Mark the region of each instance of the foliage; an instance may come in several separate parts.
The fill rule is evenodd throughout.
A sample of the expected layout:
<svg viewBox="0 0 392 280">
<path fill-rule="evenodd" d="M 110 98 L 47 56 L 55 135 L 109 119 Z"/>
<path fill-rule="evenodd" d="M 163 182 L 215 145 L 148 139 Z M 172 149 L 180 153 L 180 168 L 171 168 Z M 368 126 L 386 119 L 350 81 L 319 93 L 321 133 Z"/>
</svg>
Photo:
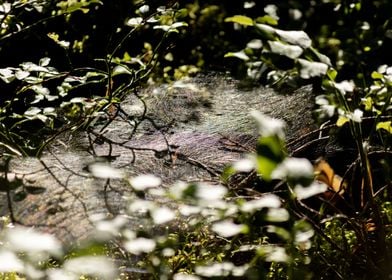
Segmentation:
<svg viewBox="0 0 392 280">
<path fill-rule="evenodd" d="M 389 263 L 392 244 L 391 169 L 391 114 L 392 70 L 388 50 L 391 35 L 389 11 L 391 4 L 387 1 L 284 1 L 266 5 L 261 15 L 260 3 L 239 1 L 234 4 L 189 1 L 163 8 L 136 1 L 132 5 L 121 2 L 111 3 L 93 1 L 25 1 L 3 2 L 0 6 L 0 34 L 2 65 L 0 77 L 5 95 L 0 98 L 0 143 L 8 155 L 39 155 L 56 134 L 87 128 L 98 114 L 104 114 L 141 83 L 147 81 L 165 81 L 178 78 L 219 64 L 218 69 L 236 69 L 235 74 L 257 81 L 267 82 L 272 86 L 293 86 L 312 81 L 321 93 L 316 98 L 316 114 L 323 134 L 331 126 L 330 137 L 341 144 L 346 155 L 329 159 L 338 163 L 335 170 L 343 176 L 336 192 L 328 197 L 335 180 L 334 172 L 315 170 L 309 161 L 287 155 L 283 130 L 284 123 L 253 112 L 260 126 L 261 136 L 255 153 L 227 169 L 222 178 L 228 180 L 235 172 L 255 173 L 265 186 L 273 186 L 266 191 L 255 190 L 256 196 L 239 197 L 224 185 L 176 184 L 166 190 L 160 189 L 160 179 L 148 175 L 125 179 L 120 171 L 103 165 L 91 170 L 93 176 L 106 179 L 121 178 L 128 183 L 135 195 L 129 198 L 129 215 L 140 215 L 141 228 L 128 229 L 125 216 L 117 216 L 113 220 L 97 219 L 97 240 L 108 242 L 117 238 L 133 263 L 137 255 L 139 268 L 163 279 L 241 278 L 294 279 L 322 278 L 316 271 L 325 271 L 324 279 L 386 277 L 391 275 Z M 107 257 L 100 242 L 68 252 L 50 235 L 37 233 L 32 229 L 16 227 L 4 230 L 1 237 L 0 272 L 10 279 L 23 275 L 29 278 L 78 279 L 82 274 L 112 280 L 118 272 Z M 37 54 L 16 43 L 19 39 L 32 40 L 33 31 L 52 45 Z M 109 33 L 96 19 L 102 11 L 103 6 L 119 12 Z M 20 187 L 17 181 L 13 186 L 6 178 L 1 181 L 3 192 Z M 15 55 L 6 58 L 4 53 L 15 47 L 20 59 Z M 145 192 L 155 197 L 157 201 L 145 200 Z M 133 14 L 123 13 L 138 7 Z M 174 38 L 178 40 L 174 46 L 170 44 Z M 277 188 L 284 191 L 274 193 Z"/>
<path fill-rule="evenodd" d="M 40 58 L 38 64 L 30 61 L 21 63 L 17 66 L 8 67 L 0 69 L 0 79 L 4 82 L 6 87 L 13 89 L 11 96 L 5 100 L 0 112 L 1 127 L 0 132 L 0 142 L 11 154 L 22 155 L 39 155 L 51 139 L 51 136 L 60 133 L 65 130 L 74 130 L 82 126 L 86 126 L 98 113 L 120 99 L 125 94 L 146 78 L 157 60 L 157 52 L 165 37 L 173 33 L 179 33 L 178 29 L 187 25 L 182 22 L 176 22 L 176 11 L 169 9 L 160 9 L 154 13 L 143 17 L 130 18 L 122 28 L 127 28 L 128 32 L 110 54 L 96 59 L 101 65 L 97 67 L 75 67 L 71 64 L 69 69 L 62 71 L 51 65 L 51 58 L 47 57 Z M 157 42 L 155 47 L 147 43 L 141 53 L 134 57 L 125 52 L 122 59 L 117 56 L 126 41 L 130 40 L 137 29 L 141 29 L 147 24 L 159 32 L 162 40 Z M 66 21 L 74 13 L 81 11 L 88 14 L 90 5 L 98 5 L 100 1 L 84 1 L 80 2 L 68 1 L 62 1 L 57 4 L 58 10 L 52 10 L 56 17 L 64 16 Z M 51 40 L 67 53 L 73 53 L 84 48 L 74 40 L 72 49 L 70 40 L 61 40 L 61 36 L 57 33 L 52 32 L 46 34 Z M 18 32 L 25 32 L 29 27 L 21 28 L 14 32 L 9 24 L 4 26 L 3 32 L 5 37 L 16 36 Z M 12 17 L 12 13 L 18 13 L 21 7 L 5 2 L 4 7 L 7 11 L 8 16 Z M 43 18 L 38 21 L 46 22 L 44 6 L 44 1 L 38 8 L 36 2 L 32 1 L 38 12 L 43 13 Z M 13 23 L 19 26 L 24 26 L 25 22 Z M 29 9 L 28 1 L 23 9 Z M 92 94 L 81 94 L 81 92 L 92 92 Z"/>
</svg>

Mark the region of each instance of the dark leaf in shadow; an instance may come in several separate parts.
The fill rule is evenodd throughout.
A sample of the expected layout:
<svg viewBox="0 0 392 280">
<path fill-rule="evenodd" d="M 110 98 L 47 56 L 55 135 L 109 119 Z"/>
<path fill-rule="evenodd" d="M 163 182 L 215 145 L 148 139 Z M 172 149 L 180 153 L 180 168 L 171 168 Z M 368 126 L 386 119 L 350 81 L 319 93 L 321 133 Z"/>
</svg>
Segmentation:
<svg viewBox="0 0 392 280">
<path fill-rule="evenodd" d="M 46 188 L 42 187 L 31 186 L 27 186 L 24 188 L 25 190 L 28 194 L 36 195 L 44 193 L 46 190 Z"/>
<path fill-rule="evenodd" d="M 15 202 L 19 202 L 22 201 L 26 198 L 28 194 L 24 191 L 19 191 L 15 193 L 13 197 L 13 199 Z"/>
</svg>

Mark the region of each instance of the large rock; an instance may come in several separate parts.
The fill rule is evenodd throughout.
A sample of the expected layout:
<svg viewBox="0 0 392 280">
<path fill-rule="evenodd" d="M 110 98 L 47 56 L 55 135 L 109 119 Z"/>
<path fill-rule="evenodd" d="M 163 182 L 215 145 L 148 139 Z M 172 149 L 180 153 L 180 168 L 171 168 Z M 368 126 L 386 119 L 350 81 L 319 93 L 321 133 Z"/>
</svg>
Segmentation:
<svg viewBox="0 0 392 280">
<path fill-rule="evenodd" d="M 237 81 L 218 75 L 202 76 L 170 85 L 153 86 L 142 90 L 137 94 L 129 93 L 117 108 L 112 106 L 109 114 L 104 114 L 93 123 L 88 132 L 82 132 L 60 136 L 44 153 L 40 159 L 26 158 L 13 158 L 9 163 L 8 174 L 10 178 L 15 175 L 21 186 L 0 200 L 2 214 L 11 214 L 13 219 L 19 223 L 32 226 L 54 234 L 65 243 L 72 244 L 87 237 L 92 229 L 91 217 L 98 213 L 109 216 L 119 213 L 125 207 L 123 196 L 129 192 L 129 186 L 126 180 L 94 178 L 88 170 L 91 163 L 108 159 L 113 167 L 123 170 L 128 177 L 150 173 L 162 178 L 163 186 L 170 184 L 178 180 L 189 182 L 202 181 L 218 183 L 220 174 L 225 166 L 238 159 L 245 153 L 253 150 L 258 136 L 257 126 L 249 115 L 249 110 L 258 110 L 273 117 L 285 120 L 287 124 L 287 138 L 296 140 L 310 131 L 313 126 L 312 116 L 313 98 L 310 86 L 290 93 L 278 94 L 272 90 L 260 87 L 249 90 L 241 90 Z M 25 199 L 21 199 L 25 193 L 29 193 Z M 138 222 L 136 217 L 134 223 Z"/>
</svg>

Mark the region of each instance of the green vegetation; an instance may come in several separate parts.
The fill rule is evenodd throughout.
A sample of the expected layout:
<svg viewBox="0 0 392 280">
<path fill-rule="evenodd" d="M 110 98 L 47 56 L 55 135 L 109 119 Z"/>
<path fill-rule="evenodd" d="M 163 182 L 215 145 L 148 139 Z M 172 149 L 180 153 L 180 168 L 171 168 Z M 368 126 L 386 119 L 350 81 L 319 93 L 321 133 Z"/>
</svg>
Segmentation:
<svg viewBox="0 0 392 280">
<path fill-rule="evenodd" d="M 87 130 L 96 115 L 108 112 L 128 94 L 149 83 L 169 82 L 202 71 L 228 71 L 251 84 L 261 83 L 278 88 L 294 88 L 311 83 L 317 93 L 315 111 L 320 137 L 330 135 L 332 155 L 327 159 L 331 166 L 315 167 L 306 159 L 293 157 L 287 153 L 283 122 L 252 112 L 260 127 L 260 135 L 255 152 L 248 158 L 234 164 L 222 174 L 223 185 L 176 184 L 166 190 L 159 190 L 160 179 L 149 175 L 125 179 L 136 196 L 129 201 L 129 213 L 141 211 L 145 213 L 140 219 L 141 229 L 129 229 L 121 217 L 96 222 L 107 245 L 115 236 L 125 250 L 111 254 L 121 256 L 127 266 L 140 269 L 148 279 L 386 279 L 391 278 L 392 248 L 391 150 L 392 72 L 390 52 L 392 34 L 391 1 L 266 1 L 262 3 L 243 1 L 227 4 L 222 1 L 173 1 L 164 7 L 153 1 L 24 1 L 0 1 L 0 144 L 4 162 L 15 156 L 40 156 L 53 139 L 62 133 Z M 0 279 L 78 279 L 82 276 L 109 279 L 117 278 L 117 268 L 107 259 L 108 249 L 98 241 L 69 251 L 52 236 L 17 226 L 6 228 L 9 221 L 4 218 L 0 241 Z M 255 180 L 252 195 L 238 195 L 229 179 L 237 173 L 245 173 Z M 0 191 L 7 193 L 22 186 L 17 180 L 10 182 L 5 164 L 0 182 Z M 118 171 L 108 167 L 102 171 L 107 179 L 120 177 Z M 156 201 L 145 200 L 144 193 L 150 193 L 161 198 Z M 126 268 L 119 275 L 125 278 Z"/>
</svg>

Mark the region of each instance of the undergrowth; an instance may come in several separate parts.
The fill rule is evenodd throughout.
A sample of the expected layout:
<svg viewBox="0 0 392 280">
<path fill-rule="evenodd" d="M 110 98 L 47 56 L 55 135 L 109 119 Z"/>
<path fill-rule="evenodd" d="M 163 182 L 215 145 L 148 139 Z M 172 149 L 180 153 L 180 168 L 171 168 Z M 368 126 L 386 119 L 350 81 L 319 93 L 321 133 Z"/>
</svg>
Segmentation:
<svg viewBox="0 0 392 280">
<path fill-rule="evenodd" d="M 277 87 L 294 86 L 312 82 L 317 92 L 315 114 L 320 127 L 319 134 L 329 138 L 333 153 L 315 163 L 287 154 L 283 122 L 252 111 L 260 129 L 260 135 L 255 152 L 224 170 L 221 185 L 177 183 L 163 191 L 160 179 L 149 175 L 133 178 L 122 178 L 134 192 L 126 215 L 96 221 L 97 236 L 104 236 L 103 243 L 116 240 L 124 263 L 118 267 L 105 254 L 102 244 L 94 242 L 71 252 L 52 236 L 5 221 L 0 240 L 0 279 L 78 279 L 82 276 L 110 279 L 128 274 L 153 279 L 349 279 L 387 279 L 391 277 L 392 221 L 391 180 L 391 122 L 392 66 L 381 65 L 376 69 L 367 69 L 350 78 L 341 64 L 345 56 L 332 60 L 318 50 L 306 32 L 281 30 L 275 10 L 270 5 L 264 16 L 254 18 L 243 15 L 230 15 L 223 20 L 256 36 L 242 50 L 226 52 L 227 59 L 240 59 L 249 81 L 264 79 Z M 39 156 L 56 136 L 66 131 L 84 130 L 94 123 L 95 117 L 101 114 L 111 115 L 124 96 L 156 74 L 162 59 L 171 60 L 170 55 L 161 50 L 168 40 L 192 24 L 181 20 L 191 13 L 190 6 L 180 9 L 176 5 L 151 11 L 149 5 L 140 5 L 134 16 L 127 20 L 128 32 L 105 58 L 97 59 L 98 67 L 80 67 L 61 71 L 51 65 L 51 58 L 44 57 L 35 62 L 26 62 L 0 69 L 0 79 L 14 89 L 12 97 L 6 100 L 0 110 L 0 143 L 3 149 L 3 158 L 28 155 Z M 18 15 L 34 10 L 39 14 L 49 8 L 37 1 L 17 1 L 13 4 L 6 2 L 1 4 L 1 34 L 4 41 L 24 29 L 18 22 Z M 250 174 L 269 189 L 254 188 L 251 196 L 239 196 L 228 187 L 230 178 L 237 173 Z M 139 54 L 132 56 L 123 50 L 126 41 L 133 39 L 136 33 L 152 29 L 161 32 L 155 45 L 145 42 Z M 54 17 L 65 16 L 69 21 L 75 11 L 89 13 L 89 8 L 104 4 L 99 1 L 62 1 L 53 12 Z M 5 166 L 0 190 L 8 194 L 21 186 L 18 182 L 10 184 Z M 126 216 L 144 212 L 140 219 L 142 226 L 136 229 L 127 228 Z M 359 3 L 343 9 L 341 3 L 336 5 L 336 11 L 355 15 L 363 9 Z M 99 178 L 117 178 L 119 173 L 111 167 L 100 169 Z M 49 38 L 67 52 L 71 44 L 54 33 Z M 89 88 L 100 92 L 91 96 L 78 96 L 79 90 Z M 178 68 L 177 75 L 195 71 L 196 67 Z M 162 199 L 152 201 L 144 198 L 145 192 Z"/>
</svg>

